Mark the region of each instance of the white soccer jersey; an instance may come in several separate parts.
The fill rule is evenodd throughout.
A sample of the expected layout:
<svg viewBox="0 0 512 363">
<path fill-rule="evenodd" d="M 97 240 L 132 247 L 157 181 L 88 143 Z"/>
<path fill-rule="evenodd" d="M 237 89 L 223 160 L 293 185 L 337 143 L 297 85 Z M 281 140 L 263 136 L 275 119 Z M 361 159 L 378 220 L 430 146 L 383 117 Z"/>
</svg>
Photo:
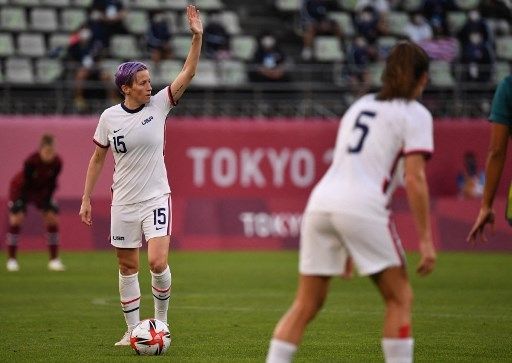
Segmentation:
<svg viewBox="0 0 512 363">
<path fill-rule="evenodd" d="M 369 94 L 356 101 L 347 111 L 343 117 L 338 133 L 332 164 L 326 173 L 313 190 L 306 211 L 312 211 L 349 213 L 355 215 L 389 217 L 387 207 L 394 190 L 403 180 L 403 155 L 420 152 L 430 155 L 433 151 L 433 121 L 430 112 L 418 102 L 401 100 L 385 101 L 376 100 L 376 95 Z"/>
<path fill-rule="evenodd" d="M 125 205 L 145 201 L 155 197 L 170 193 L 163 153 L 164 153 L 165 122 L 168 113 L 173 106 L 170 101 L 169 88 L 168 86 L 150 98 L 148 103 L 135 110 L 129 110 L 122 104 L 115 105 L 105 110 L 100 117 L 93 141 L 99 146 L 105 148 L 110 147 L 113 153 L 115 166 L 112 189 L 113 194 L 112 205 Z"/>
</svg>

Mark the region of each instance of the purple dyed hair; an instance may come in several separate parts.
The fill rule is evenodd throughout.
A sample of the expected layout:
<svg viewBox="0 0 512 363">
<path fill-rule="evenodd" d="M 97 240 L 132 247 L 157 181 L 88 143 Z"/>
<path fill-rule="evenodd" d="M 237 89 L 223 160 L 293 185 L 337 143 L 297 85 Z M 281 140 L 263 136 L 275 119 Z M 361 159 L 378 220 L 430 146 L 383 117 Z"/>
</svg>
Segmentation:
<svg viewBox="0 0 512 363">
<path fill-rule="evenodd" d="M 123 93 L 121 87 L 124 85 L 132 85 L 134 76 L 137 72 L 148 69 L 144 63 L 140 62 L 126 62 L 119 65 L 115 74 L 115 81 L 116 85 L 121 93 Z"/>
</svg>

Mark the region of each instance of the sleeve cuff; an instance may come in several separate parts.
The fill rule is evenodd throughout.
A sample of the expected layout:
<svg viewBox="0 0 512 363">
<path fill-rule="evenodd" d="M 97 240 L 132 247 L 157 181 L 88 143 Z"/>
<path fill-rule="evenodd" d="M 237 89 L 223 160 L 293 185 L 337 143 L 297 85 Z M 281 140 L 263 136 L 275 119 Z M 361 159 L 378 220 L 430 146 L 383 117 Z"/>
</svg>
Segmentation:
<svg viewBox="0 0 512 363">
<path fill-rule="evenodd" d="M 168 87 L 168 94 L 169 100 L 171 104 L 173 107 L 177 105 L 177 103 L 174 99 L 172 95 L 171 88 L 170 84 Z"/>
<path fill-rule="evenodd" d="M 94 139 L 93 138 L 93 142 L 98 146 L 102 148 L 109 148 L 109 144 L 105 145 L 101 144 L 101 143 Z"/>
</svg>

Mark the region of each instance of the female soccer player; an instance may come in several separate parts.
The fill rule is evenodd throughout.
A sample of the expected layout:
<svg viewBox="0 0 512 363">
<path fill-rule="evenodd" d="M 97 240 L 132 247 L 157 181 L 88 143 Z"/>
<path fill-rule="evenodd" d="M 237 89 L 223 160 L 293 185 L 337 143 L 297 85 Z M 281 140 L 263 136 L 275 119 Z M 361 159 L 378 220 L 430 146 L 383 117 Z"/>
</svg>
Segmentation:
<svg viewBox="0 0 512 363">
<path fill-rule="evenodd" d="M 33 203 L 43 214 L 43 218 L 46 229 L 50 260 L 48 264 L 49 271 L 64 271 L 65 267 L 58 256 L 59 238 L 58 206 L 53 199 L 53 195 L 57 187 L 57 180 L 62 168 L 62 161 L 55 151 L 54 138 L 51 134 L 44 134 L 41 139 L 39 150 L 28 157 L 24 163 L 24 169 L 12 179 L 9 192 L 9 228 L 6 238 L 6 242 L 8 251 L 7 270 L 11 272 L 18 271 L 19 267 L 17 260 L 17 254 L 19 235 L 25 217 L 27 204 Z"/>
<path fill-rule="evenodd" d="M 91 213 L 91 194 L 104 163 L 108 148 L 112 150 L 115 162 L 114 181 L 112 187 L 111 226 L 111 243 L 116 249 L 119 266 L 119 288 L 122 308 L 128 328 L 127 332 L 116 345 L 129 345 L 130 332 L 139 321 L 140 291 L 138 279 L 139 263 L 139 250 L 142 232 L 148 242 L 148 259 L 152 280 L 152 290 L 154 298 L 155 318 L 166 323 L 171 284 L 171 275 L 167 260 L 170 242 L 171 220 L 171 209 L 170 190 L 163 156 L 165 121 L 168 113 L 181 97 L 195 74 L 201 50 L 203 28 L 199 13 L 195 6 L 189 5 L 186 10 L 191 31 L 193 35 L 190 49 L 182 70 L 173 82 L 153 96 L 149 71 L 145 65 L 139 62 L 128 62 L 120 65 L 115 76 L 116 85 L 124 96 L 124 102 L 107 109 L 102 113 L 93 139 L 97 145 L 88 167 L 80 212 L 82 222 L 90 226 L 92 222 Z"/>
<path fill-rule="evenodd" d="M 468 242 L 474 242 L 480 240 L 487 242 L 487 238 L 484 232 L 486 225 L 490 224 L 492 229 L 494 228 L 495 214 L 493 206 L 495 195 L 499 185 L 506 158 L 508 145 L 508 140 L 510 136 L 510 127 L 512 123 L 512 76 L 508 76 L 500 82 L 495 92 L 492 104 L 491 114 L 489 118 L 492 123 L 488 154 L 487 159 L 485 181 L 484 189 L 480 211 L 472 228 L 467 238 Z M 510 204 L 506 207 L 510 210 L 512 207 Z"/>
<path fill-rule="evenodd" d="M 429 217 L 429 196 L 425 172 L 425 160 L 433 150 L 433 133 L 432 116 L 426 108 L 416 101 L 423 91 L 428 81 L 429 58 L 421 48 L 410 42 L 400 42 L 390 51 L 382 77 L 383 85 L 379 93 L 366 95 L 354 103 L 344 115 L 339 130 L 332 165 L 312 192 L 304 216 L 301 233 L 298 291 L 294 303 L 276 326 L 267 357 L 269 363 L 290 362 L 300 342 L 306 327 L 320 309 L 326 297 L 331 277 L 345 274 L 352 261 L 360 274 L 370 276 L 376 285 L 386 305 L 382 344 L 386 363 L 413 362 L 413 341 L 411 331 L 412 290 L 407 275 L 404 252 L 390 217 L 389 202 L 396 185 L 403 181 L 419 235 L 419 247 L 421 258 L 417 271 L 421 276 L 432 272 L 436 258 Z"/>
</svg>

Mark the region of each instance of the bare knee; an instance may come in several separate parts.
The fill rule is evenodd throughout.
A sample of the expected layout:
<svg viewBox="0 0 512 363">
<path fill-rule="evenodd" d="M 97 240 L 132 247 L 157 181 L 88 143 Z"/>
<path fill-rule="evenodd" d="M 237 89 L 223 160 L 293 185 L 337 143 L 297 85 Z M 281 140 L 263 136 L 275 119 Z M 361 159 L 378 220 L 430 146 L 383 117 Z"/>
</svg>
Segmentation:
<svg viewBox="0 0 512 363">
<path fill-rule="evenodd" d="M 386 297 L 385 299 L 387 305 L 401 310 L 410 311 L 412 307 L 414 297 L 412 289 L 409 284 L 392 295 Z"/>
<path fill-rule="evenodd" d="M 160 273 L 164 271 L 167 267 L 168 263 L 166 258 L 158 256 L 150 258 L 148 262 L 150 270 L 154 273 Z"/>
<path fill-rule="evenodd" d="M 121 274 L 121 275 L 125 276 L 132 275 L 138 272 L 139 268 L 138 261 L 133 259 L 126 258 L 123 258 L 119 259 L 119 270 Z"/>
</svg>

